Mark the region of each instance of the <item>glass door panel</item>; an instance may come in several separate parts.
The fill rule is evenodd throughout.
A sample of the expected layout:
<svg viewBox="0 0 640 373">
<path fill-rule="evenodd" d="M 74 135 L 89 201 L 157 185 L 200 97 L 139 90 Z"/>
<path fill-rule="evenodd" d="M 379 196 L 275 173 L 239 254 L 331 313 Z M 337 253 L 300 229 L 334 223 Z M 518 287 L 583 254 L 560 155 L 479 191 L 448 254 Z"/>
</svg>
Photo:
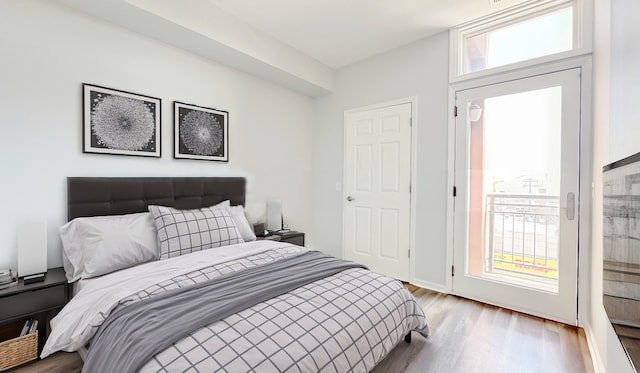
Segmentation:
<svg viewBox="0 0 640 373">
<path fill-rule="evenodd" d="M 474 275 L 511 283 L 515 283 L 557 293 L 558 289 L 558 244 L 560 183 L 562 104 L 562 87 L 557 86 L 536 90 L 475 100 L 468 103 L 469 109 L 482 112 L 477 119 L 473 118 L 469 121 L 471 158 L 469 195 L 471 206 L 469 220 L 469 272 Z"/>
</svg>

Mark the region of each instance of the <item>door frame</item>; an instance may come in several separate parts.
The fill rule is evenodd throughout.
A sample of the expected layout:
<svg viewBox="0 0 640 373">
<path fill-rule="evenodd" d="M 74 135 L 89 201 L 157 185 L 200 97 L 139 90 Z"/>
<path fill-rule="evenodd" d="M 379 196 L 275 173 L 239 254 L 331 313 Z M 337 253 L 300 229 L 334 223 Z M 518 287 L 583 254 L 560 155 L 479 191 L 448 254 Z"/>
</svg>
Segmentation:
<svg viewBox="0 0 640 373">
<path fill-rule="evenodd" d="M 346 211 L 344 208 L 344 202 L 347 196 L 344 186 L 344 182 L 346 179 L 345 155 L 346 146 L 347 116 L 354 113 L 409 103 L 411 106 L 411 140 L 410 163 L 410 182 L 411 186 L 410 195 L 410 225 L 409 250 L 410 254 L 409 263 L 409 272 L 408 277 L 410 282 L 413 283 L 415 276 L 415 242 L 416 190 L 417 170 L 416 166 L 417 152 L 417 142 L 416 144 L 418 121 L 417 111 L 418 99 L 416 95 L 404 98 L 381 102 L 374 104 L 345 110 L 343 114 L 343 140 L 342 149 L 343 153 L 342 162 L 342 202 L 341 206 L 342 212 L 342 248 L 341 252 L 342 258 L 345 258 L 346 245 L 344 231 L 344 226 L 346 219 Z"/>
<path fill-rule="evenodd" d="M 580 202 L 577 207 L 578 230 L 577 269 L 577 315 L 578 327 L 588 324 L 588 312 L 590 305 L 590 286 L 592 273 L 591 226 L 592 196 L 594 192 L 592 172 L 593 167 L 592 136 L 593 131 L 592 116 L 592 58 L 590 54 L 585 54 L 580 56 L 511 71 L 503 73 L 498 73 L 480 78 L 455 82 L 449 85 L 448 126 L 448 171 L 447 189 L 450 195 L 447 199 L 446 260 L 446 271 L 445 286 L 451 294 L 455 294 L 453 290 L 453 278 L 452 273 L 454 262 L 454 204 L 453 189 L 455 185 L 455 125 L 456 119 L 454 115 L 456 91 L 469 89 L 556 72 L 569 69 L 577 68 L 581 69 L 581 93 L 579 156 L 579 178 L 578 193 Z"/>
</svg>

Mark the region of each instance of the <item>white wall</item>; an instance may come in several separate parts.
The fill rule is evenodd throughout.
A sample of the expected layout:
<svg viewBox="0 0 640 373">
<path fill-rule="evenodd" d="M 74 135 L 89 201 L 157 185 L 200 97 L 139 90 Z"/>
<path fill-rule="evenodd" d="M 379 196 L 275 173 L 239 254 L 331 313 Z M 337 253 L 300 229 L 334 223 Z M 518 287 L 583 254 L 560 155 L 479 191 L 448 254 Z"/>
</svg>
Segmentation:
<svg viewBox="0 0 640 373">
<path fill-rule="evenodd" d="M 285 221 L 293 228 L 311 233 L 311 136 L 313 117 L 313 103 L 309 98 L 227 67 L 216 64 L 171 46 L 117 27 L 70 9 L 56 2 L 43 0 L 0 1 L 0 156 L 0 193 L 3 210 L 0 219 L 0 267 L 16 267 L 16 227 L 19 223 L 42 220 L 48 221 L 48 266 L 61 266 L 60 245 L 56 229 L 66 221 L 66 176 L 245 176 L 248 182 L 247 207 L 252 221 L 263 217 L 266 199 L 282 200 Z M 82 154 L 82 137 L 81 86 L 85 82 L 162 98 L 162 159 L 152 158 Z M 173 100 L 230 111 L 230 163 L 172 159 Z"/>
<path fill-rule="evenodd" d="M 609 158 L 611 162 L 636 153 L 640 151 L 640 126 L 638 122 L 640 115 L 640 70 L 639 66 L 640 60 L 640 29 L 638 25 L 640 21 L 640 1 L 634 0 L 616 0 L 611 2 L 611 120 L 609 128 Z"/>
<path fill-rule="evenodd" d="M 602 216 L 603 212 L 602 167 L 606 162 L 607 156 L 608 138 L 610 83 L 610 0 L 595 1 L 594 8 L 594 25 L 593 80 L 594 84 L 593 105 L 593 167 L 592 171 L 594 192 L 592 206 L 591 238 L 592 242 L 591 257 L 591 268 L 590 301 L 588 313 L 588 321 L 585 329 L 588 338 L 592 343 L 592 358 L 596 366 L 602 370 L 606 370 L 608 321 L 602 302 L 603 260 L 603 227 Z"/>
<path fill-rule="evenodd" d="M 448 31 L 354 64 L 338 70 L 335 77 L 333 94 L 317 99 L 314 104 L 315 118 L 313 133 L 313 226 L 314 232 L 313 245 L 337 256 L 342 256 L 342 192 L 336 190 L 336 182 L 342 183 L 343 173 L 343 115 L 345 110 L 417 95 L 417 140 L 417 180 L 412 187 L 417 204 L 415 241 L 416 283 L 436 287 L 444 287 L 446 270 L 447 161 L 447 124 L 449 45 Z"/>
<path fill-rule="evenodd" d="M 597 366 L 603 371 L 620 373 L 634 372 L 616 335 L 608 319 L 602 303 L 603 261 L 603 211 L 602 166 L 621 158 L 640 151 L 640 128 L 635 121 L 640 112 L 640 108 L 635 101 L 639 98 L 640 71 L 636 68 L 640 62 L 640 53 L 637 48 L 640 37 L 640 4 L 635 0 L 596 0 L 594 4 L 594 105 L 593 164 L 594 198 L 592 206 L 592 234 L 590 299 L 589 320 L 586 328 L 587 336 L 594 345 L 592 349 L 592 356 Z"/>
</svg>

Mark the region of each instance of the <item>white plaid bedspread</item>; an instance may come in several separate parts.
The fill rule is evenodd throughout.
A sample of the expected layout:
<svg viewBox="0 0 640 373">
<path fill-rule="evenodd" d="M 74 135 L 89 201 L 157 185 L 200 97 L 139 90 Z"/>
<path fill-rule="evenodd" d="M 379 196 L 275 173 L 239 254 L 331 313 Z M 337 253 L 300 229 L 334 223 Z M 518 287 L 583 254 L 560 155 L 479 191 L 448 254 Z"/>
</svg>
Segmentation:
<svg viewBox="0 0 640 373">
<path fill-rule="evenodd" d="M 158 354 L 143 367 L 143 372 L 346 372 L 368 372 L 411 330 L 423 328 L 426 324 L 425 315 L 413 297 L 400 282 L 370 271 L 361 269 L 350 269 L 302 287 L 283 295 L 257 305 L 200 329 Z M 201 269 L 152 286 L 120 302 L 119 307 L 125 307 L 129 304 L 177 287 L 188 286 L 231 272 L 277 260 L 307 250 L 301 247 L 284 244 L 279 247 L 251 256 Z"/>
</svg>

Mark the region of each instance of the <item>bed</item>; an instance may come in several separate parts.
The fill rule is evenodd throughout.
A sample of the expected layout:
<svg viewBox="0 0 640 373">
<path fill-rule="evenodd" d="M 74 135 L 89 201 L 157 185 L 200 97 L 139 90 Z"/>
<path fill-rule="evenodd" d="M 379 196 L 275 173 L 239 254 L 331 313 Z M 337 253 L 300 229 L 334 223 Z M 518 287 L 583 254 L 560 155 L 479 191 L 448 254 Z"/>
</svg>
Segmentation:
<svg viewBox="0 0 640 373">
<path fill-rule="evenodd" d="M 70 351 L 87 349 L 83 371 L 182 372 L 225 371 L 368 372 L 402 341 L 409 342 L 413 330 L 426 337 L 428 329 L 424 312 L 401 282 L 370 271 L 354 263 L 339 260 L 306 248 L 269 240 L 245 242 L 246 234 L 233 211 L 245 204 L 245 178 L 223 178 L 68 178 L 68 224 L 60 230 L 65 248 L 63 256 L 68 278 L 75 283 L 74 297 L 51 323 L 51 333 L 43 350 L 42 358 L 59 350 Z M 119 248 L 130 244 L 128 228 L 144 225 L 146 236 L 139 239 L 148 241 L 152 228 L 157 251 L 154 255 L 136 252 L 135 265 L 121 265 L 133 256 Z M 80 221 L 99 231 L 103 238 L 97 239 L 95 234 L 82 244 L 66 241 L 69 232 L 78 235 Z M 193 213 L 207 217 L 192 224 L 181 219 Z M 68 244 L 83 253 L 81 268 L 74 258 L 78 253 L 68 249 Z M 189 232 L 181 236 L 181 225 Z M 139 229 L 130 228 L 138 238 Z M 105 228 L 104 222 L 117 222 Z"/>
</svg>

